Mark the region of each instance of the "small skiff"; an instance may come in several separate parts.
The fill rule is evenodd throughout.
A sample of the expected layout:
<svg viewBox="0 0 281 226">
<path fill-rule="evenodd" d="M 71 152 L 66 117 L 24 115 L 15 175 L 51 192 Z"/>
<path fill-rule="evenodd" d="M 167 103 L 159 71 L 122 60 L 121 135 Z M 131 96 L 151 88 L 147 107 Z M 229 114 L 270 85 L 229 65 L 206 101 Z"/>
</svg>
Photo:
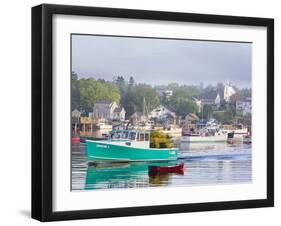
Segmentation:
<svg viewBox="0 0 281 226">
<path fill-rule="evenodd" d="M 71 140 L 72 143 L 80 143 L 80 137 L 72 137 Z"/>
<path fill-rule="evenodd" d="M 167 166 L 154 166 L 152 165 L 148 166 L 149 174 L 153 175 L 156 174 L 163 174 L 174 173 L 183 174 L 184 170 L 184 163 L 180 163 L 182 164 Z"/>
</svg>

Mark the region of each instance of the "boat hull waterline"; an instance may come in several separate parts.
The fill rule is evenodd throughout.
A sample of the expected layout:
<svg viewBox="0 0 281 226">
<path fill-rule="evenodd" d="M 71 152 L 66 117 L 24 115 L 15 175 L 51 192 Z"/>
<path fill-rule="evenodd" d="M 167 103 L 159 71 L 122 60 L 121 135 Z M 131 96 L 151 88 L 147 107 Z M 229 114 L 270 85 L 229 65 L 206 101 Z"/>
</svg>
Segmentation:
<svg viewBox="0 0 281 226">
<path fill-rule="evenodd" d="M 86 141 L 87 161 L 110 161 L 112 162 L 117 161 L 121 162 L 142 161 L 164 161 L 177 160 L 179 149 L 177 148 L 142 148 L 132 147 L 124 145 L 112 144 L 109 142 L 92 141 L 88 140 Z"/>
<path fill-rule="evenodd" d="M 216 136 L 184 136 L 181 138 L 181 142 L 184 143 L 204 143 L 221 142 L 227 142 L 227 135 L 218 135 Z"/>
</svg>

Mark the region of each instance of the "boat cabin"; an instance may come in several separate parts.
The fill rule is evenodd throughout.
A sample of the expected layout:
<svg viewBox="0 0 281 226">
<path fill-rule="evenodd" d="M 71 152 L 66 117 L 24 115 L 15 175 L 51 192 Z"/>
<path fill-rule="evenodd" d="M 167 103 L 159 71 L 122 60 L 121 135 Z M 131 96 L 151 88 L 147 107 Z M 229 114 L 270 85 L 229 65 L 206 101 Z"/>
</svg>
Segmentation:
<svg viewBox="0 0 281 226">
<path fill-rule="evenodd" d="M 145 131 L 131 130 L 114 130 L 110 132 L 109 140 L 113 142 L 125 142 L 126 145 L 130 146 L 149 147 L 150 141 L 150 132 Z"/>
</svg>

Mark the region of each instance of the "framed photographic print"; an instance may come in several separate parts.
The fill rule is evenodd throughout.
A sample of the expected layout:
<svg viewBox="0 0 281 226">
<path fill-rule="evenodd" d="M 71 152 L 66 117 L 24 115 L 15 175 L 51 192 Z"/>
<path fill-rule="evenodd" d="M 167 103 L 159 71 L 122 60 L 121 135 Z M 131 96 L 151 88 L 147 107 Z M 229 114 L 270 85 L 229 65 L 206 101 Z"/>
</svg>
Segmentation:
<svg viewBox="0 0 281 226">
<path fill-rule="evenodd" d="M 262 207 L 274 206 L 274 19 L 152 11 L 43 4 L 32 8 L 32 217 L 41 221 L 112 217 Z"/>
</svg>

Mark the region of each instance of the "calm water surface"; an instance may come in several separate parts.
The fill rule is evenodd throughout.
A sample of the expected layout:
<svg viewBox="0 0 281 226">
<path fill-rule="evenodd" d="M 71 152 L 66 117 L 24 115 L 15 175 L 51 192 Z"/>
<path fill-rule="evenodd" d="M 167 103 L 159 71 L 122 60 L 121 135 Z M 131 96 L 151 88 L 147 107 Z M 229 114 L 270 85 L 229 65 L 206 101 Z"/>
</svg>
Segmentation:
<svg viewBox="0 0 281 226">
<path fill-rule="evenodd" d="M 251 145 L 237 144 L 239 145 L 217 144 L 194 144 L 181 146 L 180 151 L 179 160 L 171 164 L 184 163 L 184 171 L 183 175 L 175 174 L 169 174 L 157 176 L 148 176 L 148 166 L 154 164 L 149 162 L 133 163 L 107 163 L 95 165 L 91 165 L 87 163 L 85 153 L 85 144 L 72 144 L 72 190 L 86 190 L 97 189 L 120 188 L 130 188 L 160 186 L 185 186 L 208 185 L 224 184 L 245 183 L 251 183 L 252 178 L 251 153 Z"/>
</svg>

